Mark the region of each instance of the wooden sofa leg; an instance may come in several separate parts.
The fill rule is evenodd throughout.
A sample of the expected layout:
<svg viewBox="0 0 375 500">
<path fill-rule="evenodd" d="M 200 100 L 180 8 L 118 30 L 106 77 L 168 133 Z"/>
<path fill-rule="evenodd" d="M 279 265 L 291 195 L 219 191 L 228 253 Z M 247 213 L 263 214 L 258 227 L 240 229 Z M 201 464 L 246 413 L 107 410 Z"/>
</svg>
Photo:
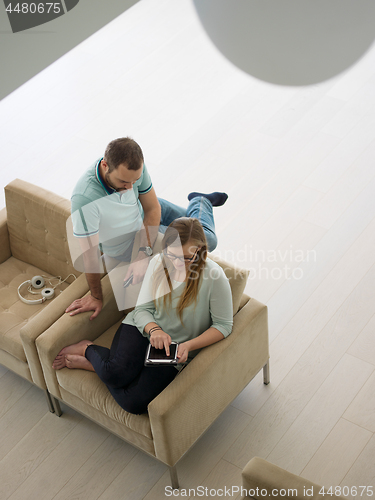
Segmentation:
<svg viewBox="0 0 375 500">
<path fill-rule="evenodd" d="M 179 485 L 177 471 L 176 466 L 172 466 L 174 467 L 169 467 L 170 472 L 171 484 L 173 489 L 179 489 Z"/>
<path fill-rule="evenodd" d="M 270 382 L 270 371 L 269 358 L 267 362 L 264 366 L 263 369 L 263 376 L 264 384 L 268 385 Z"/>
<path fill-rule="evenodd" d="M 44 390 L 47 402 L 48 407 L 50 412 L 52 413 L 56 412 L 55 411 L 51 398 L 51 396 L 47 390 L 46 389 Z"/>
<path fill-rule="evenodd" d="M 62 414 L 62 412 L 59 401 L 54 397 L 51 394 L 52 404 L 53 402 L 54 411 L 56 415 L 56 416 L 60 417 Z"/>
</svg>

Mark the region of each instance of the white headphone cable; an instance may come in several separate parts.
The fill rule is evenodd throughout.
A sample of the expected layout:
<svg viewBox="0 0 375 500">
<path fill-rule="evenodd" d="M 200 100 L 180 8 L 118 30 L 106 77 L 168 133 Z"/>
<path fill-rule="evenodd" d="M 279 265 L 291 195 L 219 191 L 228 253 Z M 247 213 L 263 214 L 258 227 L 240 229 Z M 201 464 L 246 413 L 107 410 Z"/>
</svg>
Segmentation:
<svg viewBox="0 0 375 500">
<path fill-rule="evenodd" d="M 45 278 L 48 282 L 53 290 L 58 286 L 65 282 L 70 276 L 73 276 L 75 280 L 76 279 L 78 278 L 72 273 L 71 272 L 64 280 L 62 280 L 61 276 L 48 277 L 44 275 L 41 275 L 41 277 Z M 27 289 L 28 292 L 35 295 L 38 295 L 42 292 L 37 292 L 32 290 L 32 284 L 30 283 Z M 58 280 L 58 282 L 54 287 L 53 285 L 51 281 L 51 280 L 56 279 Z"/>
</svg>

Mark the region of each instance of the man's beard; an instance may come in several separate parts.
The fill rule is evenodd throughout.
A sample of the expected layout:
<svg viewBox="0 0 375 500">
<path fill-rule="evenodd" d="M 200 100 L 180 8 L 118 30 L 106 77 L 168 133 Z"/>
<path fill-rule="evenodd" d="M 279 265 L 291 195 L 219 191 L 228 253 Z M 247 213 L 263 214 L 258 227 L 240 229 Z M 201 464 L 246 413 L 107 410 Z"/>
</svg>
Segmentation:
<svg viewBox="0 0 375 500">
<path fill-rule="evenodd" d="M 107 173 L 105 173 L 105 180 L 108 186 L 117 192 L 125 191 L 128 189 L 126 188 L 117 188 L 111 184 L 111 182 L 109 178 L 109 174 Z"/>
</svg>

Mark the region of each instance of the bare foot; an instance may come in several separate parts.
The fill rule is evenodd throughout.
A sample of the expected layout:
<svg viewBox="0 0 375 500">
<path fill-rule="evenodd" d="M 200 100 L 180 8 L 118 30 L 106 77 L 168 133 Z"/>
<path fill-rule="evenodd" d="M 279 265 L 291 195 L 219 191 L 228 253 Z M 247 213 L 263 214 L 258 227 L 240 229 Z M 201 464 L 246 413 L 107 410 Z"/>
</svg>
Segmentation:
<svg viewBox="0 0 375 500">
<path fill-rule="evenodd" d="M 92 365 L 88 359 L 83 356 L 72 354 L 68 354 L 65 356 L 66 362 L 66 367 L 70 369 L 82 369 L 91 371 L 95 371 Z"/>
<path fill-rule="evenodd" d="M 55 361 L 61 356 L 69 354 L 74 354 L 82 356 L 84 356 L 87 345 L 90 345 L 94 343 L 88 340 L 83 340 L 78 343 L 70 345 L 62 349 L 58 354 L 55 359 Z"/>
<path fill-rule="evenodd" d="M 64 354 L 59 354 L 55 359 L 52 365 L 52 368 L 56 370 L 59 370 L 65 367 L 66 365 L 66 358 Z"/>
</svg>

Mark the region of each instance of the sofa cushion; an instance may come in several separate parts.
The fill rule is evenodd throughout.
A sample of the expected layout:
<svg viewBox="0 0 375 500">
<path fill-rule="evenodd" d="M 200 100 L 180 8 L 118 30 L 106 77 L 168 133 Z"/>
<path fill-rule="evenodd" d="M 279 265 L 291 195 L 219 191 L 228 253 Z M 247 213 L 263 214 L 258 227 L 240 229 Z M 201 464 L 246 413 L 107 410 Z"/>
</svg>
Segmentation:
<svg viewBox="0 0 375 500">
<path fill-rule="evenodd" d="M 23 303 L 18 296 L 17 290 L 20 284 L 36 275 L 51 276 L 41 269 L 30 265 L 17 259 L 11 257 L 0 265 L 0 348 L 24 362 L 26 362 L 26 358 L 20 336 L 20 330 L 26 322 L 39 313 L 43 308 L 48 307 L 49 300 L 42 304 L 31 305 Z M 29 294 L 25 285 L 22 290 L 22 295 L 27 298 L 34 300 L 42 297 Z M 64 283 L 56 288 L 56 294 L 60 290 L 65 289 L 68 285 Z"/>
<path fill-rule="evenodd" d="M 77 274 L 72 265 L 66 231 L 66 222 L 70 214 L 70 201 L 40 187 L 21 180 L 17 179 L 7 185 L 4 189 L 5 193 L 7 212 L 7 225 L 12 255 L 16 258 L 46 270 L 51 274 L 64 275 L 64 278 L 71 273 Z"/>
<path fill-rule="evenodd" d="M 120 407 L 113 398 L 106 386 L 99 378 L 96 373 L 80 370 L 70 370 L 65 368 L 56 372 L 58 381 L 61 387 L 83 401 L 106 415 L 113 420 L 125 425 L 134 431 L 152 440 L 151 429 L 148 414 L 136 415 L 127 412 Z M 95 344 L 107 347 L 110 347 L 113 338 L 121 321 L 110 328 L 95 341 Z"/>
<path fill-rule="evenodd" d="M 250 271 L 236 266 L 235 264 L 229 263 L 213 254 L 208 254 L 209 258 L 219 264 L 223 269 L 229 281 L 231 288 L 232 293 L 233 309 L 233 316 L 237 313 Z"/>
</svg>

